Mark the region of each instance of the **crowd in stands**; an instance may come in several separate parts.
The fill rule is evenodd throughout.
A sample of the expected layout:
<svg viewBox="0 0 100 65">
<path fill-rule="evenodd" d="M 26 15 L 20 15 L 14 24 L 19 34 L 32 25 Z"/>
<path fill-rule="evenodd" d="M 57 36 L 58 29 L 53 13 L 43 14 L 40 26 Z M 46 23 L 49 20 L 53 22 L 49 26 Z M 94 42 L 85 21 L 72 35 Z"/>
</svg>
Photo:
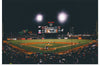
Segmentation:
<svg viewBox="0 0 100 65">
<path fill-rule="evenodd" d="M 30 55 L 25 54 L 16 49 L 15 49 L 4 43 L 3 42 L 2 51 L 2 63 L 5 64 L 97 64 L 98 62 L 98 46 L 96 46 L 96 43 L 91 44 L 81 49 L 76 50 L 78 51 L 73 51 L 69 53 L 61 55 L 56 54 L 52 53 L 38 53 Z"/>
<path fill-rule="evenodd" d="M 6 38 L 16 38 L 18 40 L 21 38 L 25 38 L 25 39 L 29 38 L 36 39 L 43 39 L 41 38 L 50 39 L 60 39 L 58 38 L 64 39 L 66 37 L 69 39 L 78 39 L 79 35 L 77 34 L 78 35 L 74 35 L 60 34 L 48 34 L 50 35 L 46 34 L 30 34 L 26 33 L 28 34 L 22 34 L 24 35 L 19 34 L 15 33 L 17 34 L 13 33 L 12 34 L 4 35 L 3 39 L 6 40 L 8 39 Z M 91 35 L 89 36 L 87 35 L 86 37 L 86 34 L 82 34 L 79 36 L 83 38 L 81 39 L 89 39 L 94 40 L 95 39 L 96 41 L 97 37 L 95 35 Z M 85 35 L 85 36 L 84 37 L 84 35 Z"/>
</svg>

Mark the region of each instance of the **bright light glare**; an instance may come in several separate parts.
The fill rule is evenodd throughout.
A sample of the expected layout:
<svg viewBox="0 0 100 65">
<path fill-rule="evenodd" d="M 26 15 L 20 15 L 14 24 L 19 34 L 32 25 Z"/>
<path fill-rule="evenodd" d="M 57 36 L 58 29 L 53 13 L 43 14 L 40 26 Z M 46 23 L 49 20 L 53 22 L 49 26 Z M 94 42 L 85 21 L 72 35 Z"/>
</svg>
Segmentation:
<svg viewBox="0 0 100 65">
<path fill-rule="evenodd" d="M 59 16 L 57 17 L 59 22 L 62 23 L 66 22 L 68 18 L 68 14 L 64 12 L 61 12 L 57 15 Z"/>
<path fill-rule="evenodd" d="M 38 22 L 42 22 L 43 19 L 43 15 L 41 14 L 37 14 L 36 17 L 36 21 Z"/>
</svg>

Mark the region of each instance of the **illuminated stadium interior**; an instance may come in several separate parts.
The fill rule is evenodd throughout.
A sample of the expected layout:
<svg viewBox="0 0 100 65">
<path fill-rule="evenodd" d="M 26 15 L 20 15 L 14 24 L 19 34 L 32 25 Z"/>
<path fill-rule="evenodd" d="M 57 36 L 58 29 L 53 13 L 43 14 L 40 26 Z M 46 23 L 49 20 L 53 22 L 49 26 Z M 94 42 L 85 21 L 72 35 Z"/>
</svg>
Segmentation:
<svg viewBox="0 0 100 65">
<path fill-rule="evenodd" d="M 3 18 L 2 37 L 2 63 L 5 64 L 98 64 L 98 15 L 97 10 L 98 12 L 97 0 L 81 0 L 83 1 L 75 0 L 53 0 L 55 1 L 47 0 L 23 0 L 3 0 Z M 92 12 L 92 16 L 91 14 Z"/>
</svg>

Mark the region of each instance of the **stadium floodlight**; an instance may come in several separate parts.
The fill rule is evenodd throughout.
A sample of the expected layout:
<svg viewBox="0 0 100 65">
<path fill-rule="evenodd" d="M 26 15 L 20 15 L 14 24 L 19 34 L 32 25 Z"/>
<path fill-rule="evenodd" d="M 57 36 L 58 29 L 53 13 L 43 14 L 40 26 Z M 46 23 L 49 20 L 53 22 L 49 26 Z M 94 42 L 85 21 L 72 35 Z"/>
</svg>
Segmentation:
<svg viewBox="0 0 100 65">
<path fill-rule="evenodd" d="M 38 22 L 42 22 L 43 20 L 43 15 L 41 14 L 37 14 L 35 20 Z"/>
<path fill-rule="evenodd" d="M 66 22 L 68 18 L 68 14 L 65 12 L 63 11 L 59 13 L 57 17 L 58 21 L 61 23 L 65 23 Z"/>
</svg>

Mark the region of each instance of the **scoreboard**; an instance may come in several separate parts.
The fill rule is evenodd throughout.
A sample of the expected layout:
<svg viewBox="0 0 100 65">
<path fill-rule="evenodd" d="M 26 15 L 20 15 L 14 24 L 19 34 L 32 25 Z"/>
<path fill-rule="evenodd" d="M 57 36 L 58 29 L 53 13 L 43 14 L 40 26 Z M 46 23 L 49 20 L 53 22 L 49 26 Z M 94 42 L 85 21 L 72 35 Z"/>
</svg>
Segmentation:
<svg viewBox="0 0 100 65">
<path fill-rule="evenodd" d="M 38 26 L 38 34 L 47 33 L 60 33 L 64 31 L 64 29 L 62 27 L 58 26 L 53 27 L 43 26 Z"/>
<path fill-rule="evenodd" d="M 64 29 L 60 26 L 54 26 L 52 25 L 54 24 L 49 22 L 49 26 L 38 26 L 38 34 L 42 34 L 46 33 L 44 34 L 51 33 L 60 33 L 64 31 Z"/>
</svg>

